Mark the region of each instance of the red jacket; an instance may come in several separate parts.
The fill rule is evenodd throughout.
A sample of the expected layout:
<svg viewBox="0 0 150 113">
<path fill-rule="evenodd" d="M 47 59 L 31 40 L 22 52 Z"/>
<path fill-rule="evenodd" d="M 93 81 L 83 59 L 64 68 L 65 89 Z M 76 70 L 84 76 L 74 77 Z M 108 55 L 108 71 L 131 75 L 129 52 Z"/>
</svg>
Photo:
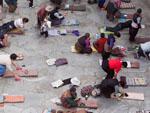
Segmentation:
<svg viewBox="0 0 150 113">
<path fill-rule="evenodd" d="M 37 13 L 37 17 L 38 17 L 42 20 L 40 21 L 44 21 L 45 18 L 47 14 L 45 10 L 45 6 L 43 6 Z"/>
<path fill-rule="evenodd" d="M 108 38 L 99 38 L 96 42 L 96 44 L 95 42 L 98 52 L 101 53 L 103 51 L 105 43 L 106 43 L 107 39 Z"/>
<path fill-rule="evenodd" d="M 114 59 L 116 58 L 111 58 L 113 59 L 109 59 L 109 68 L 114 70 L 116 74 L 121 70 L 122 66 L 122 61 L 118 58 Z"/>
</svg>

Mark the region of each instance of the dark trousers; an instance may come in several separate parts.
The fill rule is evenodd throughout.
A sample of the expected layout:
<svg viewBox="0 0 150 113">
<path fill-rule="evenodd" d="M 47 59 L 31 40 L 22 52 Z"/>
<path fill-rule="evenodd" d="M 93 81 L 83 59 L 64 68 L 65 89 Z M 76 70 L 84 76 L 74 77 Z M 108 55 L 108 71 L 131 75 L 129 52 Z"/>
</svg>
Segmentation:
<svg viewBox="0 0 150 113">
<path fill-rule="evenodd" d="M 102 63 L 102 68 L 107 74 L 106 79 L 110 79 L 113 78 L 115 73 L 114 70 L 110 69 L 109 66 L 108 60 L 103 60 Z"/>
<path fill-rule="evenodd" d="M 103 50 L 102 55 L 103 61 L 105 59 L 106 60 L 110 57 L 111 53 L 112 52 L 107 52 Z"/>
<path fill-rule="evenodd" d="M 49 37 L 48 36 L 48 31 L 43 32 L 40 33 L 41 35 L 45 35 L 45 38 Z"/>
<path fill-rule="evenodd" d="M 129 30 L 129 36 L 130 34 L 129 41 L 133 42 L 134 40 L 135 42 L 135 38 L 137 34 L 139 29 L 137 28 L 130 27 Z"/>
<path fill-rule="evenodd" d="M 33 5 L 33 0 L 29 0 L 29 7 L 32 7 Z"/>
</svg>

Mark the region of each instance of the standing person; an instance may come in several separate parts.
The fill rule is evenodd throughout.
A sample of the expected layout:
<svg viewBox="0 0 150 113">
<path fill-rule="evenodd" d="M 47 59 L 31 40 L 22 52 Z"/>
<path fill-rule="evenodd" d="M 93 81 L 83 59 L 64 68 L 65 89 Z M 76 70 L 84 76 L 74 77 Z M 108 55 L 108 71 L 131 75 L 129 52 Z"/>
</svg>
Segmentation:
<svg viewBox="0 0 150 113">
<path fill-rule="evenodd" d="M 68 108 L 77 107 L 77 100 L 78 102 L 76 90 L 75 86 L 72 86 L 71 88 L 63 93 L 61 97 L 61 102 L 63 106 L 63 107 Z"/>
<path fill-rule="evenodd" d="M 39 28 L 41 27 L 42 23 L 43 23 L 45 18 L 47 18 L 49 14 L 52 9 L 52 6 L 48 5 L 49 6 L 44 6 L 39 9 L 37 13 L 37 24 Z"/>
<path fill-rule="evenodd" d="M 60 25 L 62 21 L 64 18 L 64 17 L 60 12 L 59 14 L 59 9 L 61 8 L 58 7 L 56 7 L 50 12 L 49 19 L 52 23 L 52 26 Z"/>
<path fill-rule="evenodd" d="M 51 27 L 51 22 L 46 19 L 45 19 L 41 27 L 40 35 L 41 33 L 41 35 L 45 35 L 45 38 L 49 37 L 48 36 L 48 29 L 52 28 Z"/>
<path fill-rule="evenodd" d="M 137 8 L 137 12 L 133 15 L 132 24 L 131 22 L 131 27 L 129 29 L 129 33 L 130 37 L 129 35 L 129 41 L 131 42 L 135 41 L 135 38 L 138 32 L 139 28 L 141 28 L 142 15 L 141 17 L 142 10 L 140 7 L 138 10 Z"/>
<path fill-rule="evenodd" d="M 75 44 L 75 48 L 77 51 L 77 52 L 81 53 L 85 53 L 89 54 L 92 53 L 92 49 L 90 43 L 90 34 L 88 33 L 87 32 L 84 36 L 80 37 L 76 43 Z"/>
<path fill-rule="evenodd" d="M 104 46 L 107 41 L 107 38 L 106 38 L 104 33 L 101 33 L 101 37 L 93 43 L 93 45 L 98 52 L 101 53 L 104 51 Z"/>
<path fill-rule="evenodd" d="M 15 62 L 14 62 L 17 58 L 18 56 L 14 53 L 10 55 L 6 54 L 0 55 L 0 62 L 1 70 L 0 77 L 7 77 L 7 74 L 8 76 L 11 72 L 14 76 L 16 81 L 21 80 L 19 76 L 13 71 L 12 66 L 13 65 L 16 69 L 20 69 L 20 66 L 19 68 Z M 7 68 L 9 71 L 6 71 Z"/>
<path fill-rule="evenodd" d="M 127 67 L 127 62 L 124 62 L 122 61 L 118 58 L 114 58 L 108 59 L 104 58 L 104 57 L 103 55 L 102 68 L 107 74 L 106 79 L 111 79 L 111 78 L 115 79 L 116 78 L 118 73 L 121 69 L 123 67 L 127 68 L 125 67 Z"/>
<path fill-rule="evenodd" d="M 8 40 L 8 36 L 9 35 L 5 34 L 4 35 L 0 37 L 0 48 L 7 47 L 8 47 L 9 43 Z"/>
<path fill-rule="evenodd" d="M 149 61 L 150 59 L 150 55 L 149 57 L 150 51 L 150 41 L 145 43 L 140 44 L 139 49 L 138 47 L 137 57 L 140 58 L 141 56 L 146 57 Z"/>
</svg>

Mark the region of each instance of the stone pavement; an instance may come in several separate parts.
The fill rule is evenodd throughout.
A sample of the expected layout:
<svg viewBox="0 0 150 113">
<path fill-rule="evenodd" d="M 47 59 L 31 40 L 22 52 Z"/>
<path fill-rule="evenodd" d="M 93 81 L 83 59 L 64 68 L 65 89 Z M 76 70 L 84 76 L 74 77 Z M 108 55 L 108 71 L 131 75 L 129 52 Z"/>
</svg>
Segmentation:
<svg viewBox="0 0 150 113">
<path fill-rule="evenodd" d="M 42 37 L 40 37 L 39 32 L 36 27 L 36 13 L 41 3 L 49 3 L 49 0 L 35 0 L 34 2 L 35 8 L 28 8 L 28 4 L 26 0 L 18 0 L 18 7 L 17 11 L 13 14 L 5 13 L 6 17 L 1 23 L 4 23 L 10 20 L 25 16 L 30 17 L 30 22 L 25 26 L 26 31 L 25 35 L 10 35 L 10 40 L 11 44 L 9 48 L 2 49 L 0 52 L 5 53 L 20 52 L 24 54 L 25 58 L 23 61 L 18 61 L 19 65 L 24 65 L 29 68 L 33 68 L 39 71 L 39 78 L 24 78 L 19 82 L 15 82 L 14 79 L 0 79 L 0 94 L 18 94 L 25 96 L 25 102 L 20 104 L 6 104 L 4 109 L 0 110 L 0 113 L 42 113 L 43 110 L 47 108 L 61 108 L 51 103 L 50 99 L 61 95 L 62 91 L 66 90 L 69 86 L 65 86 L 57 89 L 52 88 L 50 84 L 52 82 L 59 79 L 63 79 L 71 77 L 78 77 L 81 81 L 81 86 L 83 86 L 98 83 L 102 80 L 101 79 L 105 74 L 102 70 L 98 63 L 98 59 L 102 56 L 94 52 L 92 55 L 83 55 L 72 53 L 70 51 L 70 47 L 77 41 L 77 37 L 71 35 L 55 37 L 50 37 L 46 39 Z M 142 92 L 145 94 L 145 100 L 141 102 L 142 101 L 138 101 L 124 100 L 119 101 L 103 98 L 97 98 L 99 107 L 97 110 L 93 110 L 93 113 L 137 113 L 134 111 L 145 109 L 150 109 L 150 86 L 146 87 L 129 87 L 127 91 Z M 105 17 L 105 12 L 98 9 L 96 5 L 87 5 L 87 12 L 73 12 L 67 11 L 67 15 L 66 18 L 78 18 L 81 24 L 79 27 L 64 27 L 70 29 L 79 29 L 82 35 L 87 32 L 90 32 L 93 37 L 98 33 L 98 27 L 106 25 L 114 25 L 107 21 Z M 150 63 L 144 59 L 140 59 L 141 67 L 140 69 L 125 69 L 120 72 L 119 75 L 136 76 L 144 76 L 149 83 L 150 81 L 150 76 L 149 78 L 150 68 Z M 150 1 L 146 0 L 132 0 L 139 7 L 143 8 L 143 23 L 149 23 L 150 16 L 149 13 L 149 9 Z M 69 64 L 64 66 L 57 67 L 53 66 L 47 66 L 46 61 L 47 58 L 59 58 L 64 57 L 68 59 Z M 120 39 L 117 39 L 117 44 L 122 45 L 125 47 L 132 46 L 128 41 L 128 35 L 124 34 Z M 145 36 L 150 36 L 150 31 L 149 33 L 150 28 L 140 30 L 138 35 Z M 130 52 L 128 52 L 126 60 L 132 60 L 134 59 Z M 135 10 L 123 10 L 123 12 L 135 12 Z M 81 87 L 77 90 L 80 91 Z M 92 41 L 95 39 L 92 37 Z"/>
</svg>

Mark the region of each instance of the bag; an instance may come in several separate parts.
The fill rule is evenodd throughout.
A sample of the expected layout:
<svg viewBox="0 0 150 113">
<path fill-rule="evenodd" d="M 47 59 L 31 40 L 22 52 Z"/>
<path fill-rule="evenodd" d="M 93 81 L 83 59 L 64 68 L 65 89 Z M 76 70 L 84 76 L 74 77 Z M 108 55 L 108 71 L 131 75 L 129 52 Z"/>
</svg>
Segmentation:
<svg viewBox="0 0 150 113">
<path fill-rule="evenodd" d="M 68 62 L 66 58 L 59 58 L 61 59 L 57 59 L 55 62 L 55 65 L 58 66 L 64 65 L 69 63 Z"/>
<path fill-rule="evenodd" d="M 93 85 L 89 85 L 84 87 L 81 89 L 81 96 L 85 97 L 87 95 L 91 95 L 91 94 L 94 89 L 92 86 Z"/>
</svg>

